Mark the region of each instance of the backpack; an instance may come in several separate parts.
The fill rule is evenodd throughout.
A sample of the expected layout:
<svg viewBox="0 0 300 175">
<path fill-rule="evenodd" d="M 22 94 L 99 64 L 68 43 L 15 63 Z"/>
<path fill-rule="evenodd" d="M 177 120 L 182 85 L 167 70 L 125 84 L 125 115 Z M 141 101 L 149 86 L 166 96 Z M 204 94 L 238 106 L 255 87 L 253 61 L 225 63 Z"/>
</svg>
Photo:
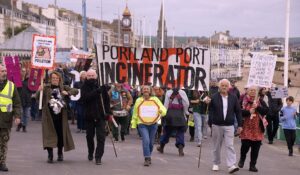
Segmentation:
<svg viewBox="0 0 300 175">
<path fill-rule="evenodd" d="M 186 123 L 186 118 L 184 113 L 184 109 L 182 101 L 182 98 L 178 92 L 178 90 L 173 90 L 173 92 L 170 98 L 170 99 L 166 116 L 165 117 L 165 125 L 168 126 L 176 126 L 174 127 L 186 126 L 187 122 Z M 174 103 L 175 98 L 176 100 L 177 98 L 178 104 Z"/>
</svg>

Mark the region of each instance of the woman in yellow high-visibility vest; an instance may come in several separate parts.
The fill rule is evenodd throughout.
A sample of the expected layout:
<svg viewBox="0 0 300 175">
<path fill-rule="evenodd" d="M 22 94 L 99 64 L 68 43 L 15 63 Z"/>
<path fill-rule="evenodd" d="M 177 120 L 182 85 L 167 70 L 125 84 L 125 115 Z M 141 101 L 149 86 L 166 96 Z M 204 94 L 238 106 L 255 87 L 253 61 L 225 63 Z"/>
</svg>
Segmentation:
<svg viewBox="0 0 300 175">
<path fill-rule="evenodd" d="M 149 166 L 151 163 L 151 155 L 153 150 L 153 146 L 155 138 L 155 135 L 157 131 L 157 126 L 158 128 L 157 122 L 159 119 L 159 117 L 153 119 L 152 122 L 145 122 L 145 121 L 150 118 L 146 117 L 143 120 L 143 118 L 140 113 L 140 106 L 147 101 L 152 101 L 152 103 L 156 104 L 158 108 L 158 112 L 160 116 L 165 116 L 167 111 L 163 104 L 161 102 L 157 97 L 153 96 L 151 96 L 151 87 L 149 86 L 143 86 L 142 89 L 142 96 L 137 99 L 134 106 L 132 119 L 131 122 L 131 127 L 134 128 L 138 128 L 140 134 L 141 134 L 143 145 L 143 152 L 145 160 L 144 165 L 145 166 Z"/>
</svg>

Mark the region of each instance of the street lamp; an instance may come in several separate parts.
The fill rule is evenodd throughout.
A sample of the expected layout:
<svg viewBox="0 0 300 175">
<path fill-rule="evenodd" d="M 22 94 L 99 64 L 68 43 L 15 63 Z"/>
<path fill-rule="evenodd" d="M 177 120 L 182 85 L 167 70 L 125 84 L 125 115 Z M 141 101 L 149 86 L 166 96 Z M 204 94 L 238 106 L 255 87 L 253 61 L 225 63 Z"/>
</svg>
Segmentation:
<svg viewBox="0 0 300 175">
<path fill-rule="evenodd" d="M 121 26 L 120 21 L 120 15 L 119 10 L 118 8 L 118 13 L 117 14 L 115 13 L 113 14 L 118 16 L 118 46 L 121 46 L 120 39 L 121 35 L 120 37 L 121 29 L 121 28 L 120 24 Z"/>
</svg>

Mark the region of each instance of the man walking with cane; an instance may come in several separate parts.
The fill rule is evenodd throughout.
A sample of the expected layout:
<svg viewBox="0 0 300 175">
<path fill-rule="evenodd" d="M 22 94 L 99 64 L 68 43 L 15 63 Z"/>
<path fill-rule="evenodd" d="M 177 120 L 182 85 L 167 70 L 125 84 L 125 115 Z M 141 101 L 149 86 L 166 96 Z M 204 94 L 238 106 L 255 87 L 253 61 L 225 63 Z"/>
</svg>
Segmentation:
<svg viewBox="0 0 300 175">
<path fill-rule="evenodd" d="M 239 168 L 235 166 L 236 162 L 236 154 L 234 148 L 234 117 L 236 117 L 238 124 L 238 135 L 242 131 L 241 124 L 241 111 L 239 101 L 236 96 L 229 93 L 228 92 L 230 86 L 230 82 L 226 79 L 222 79 L 219 83 L 219 92 L 214 94 L 211 99 L 209 107 L 209 125 L 212 130 L 213 152 L 213 162 L 214 164 L 212 170 L 217 172 L 219 169 L 219 165 L 221 161 L 220 155 L 222 142 L 224 141 L 226 148 L 226 161 L 228 168 L 228 173 L 233 173 L 239 170 Z"/>
<path fill-rule="evenodd" d="M 104 86 L 99 87 L 97 83 L 97 75 L 95 70 L 91 69 L 87 71 L 87 79 L 81 89 L 82 94 L 81 95 L 82 100 L 85 111 L 86 131 L 86 135 L 88 150 L 88 159 L 92 162 L 94 151 L 95 151 L 95 161 L 96 165 L 101 165 L 101 160 L 104 153 L 105 135 L 105 128 L 106 124 L 105 120 L 107 120 L 111 114 L 110 109 L 108 91 Z M 96 133 L 96 138 L 97 142 L 96 147 L 96 152 L 95 150 L 94 141 L 94 137 Z"/>
</svg>

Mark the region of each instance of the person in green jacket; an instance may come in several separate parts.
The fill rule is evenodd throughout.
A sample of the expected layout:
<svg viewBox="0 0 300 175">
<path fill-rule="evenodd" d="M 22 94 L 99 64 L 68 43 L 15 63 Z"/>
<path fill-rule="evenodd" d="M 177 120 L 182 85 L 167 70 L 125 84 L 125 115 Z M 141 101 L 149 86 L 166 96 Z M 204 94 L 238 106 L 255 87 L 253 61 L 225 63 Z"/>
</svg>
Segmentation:
<svg viewBox="0 0 300 175">
<path fill-rule="evenodd" d="M 8 169 L 6 165 L 7 145 L 10 137 L 10 133 L 12 126 L 14 116 L 15 118 L 15 123 L 17 126 L 20 122 L 21 108 L 21 103 L 19 95 L 16 87 L 13 82 L 7 80 L 7 71 L 5 66 L 0 64 L 0 171 L 8 171 Z"/>
<path fill-rule="evenodd" d="M 143 146 L 143 152 L 145 160 L 144 165 L 145 166 L 149 166 L 151 163 L 151 155 L 153 150 L 153 146 L 158 126 L 157 123 L 161 116 L 165 116 L 166 114 L 166 109 L 159 99 L 155 96 L 151 96 L 151 87 L 149 86 L 143 86 L 142 89 L 142 96 L 137 99 L 134 106 L 132 119 L 131 122 L 131 127 L 134 128 L 138 128 L 140 134 L 141 134 Z M 151 114 L 155 114 L 156 115 L 151 115 Z"/>
</svg>

